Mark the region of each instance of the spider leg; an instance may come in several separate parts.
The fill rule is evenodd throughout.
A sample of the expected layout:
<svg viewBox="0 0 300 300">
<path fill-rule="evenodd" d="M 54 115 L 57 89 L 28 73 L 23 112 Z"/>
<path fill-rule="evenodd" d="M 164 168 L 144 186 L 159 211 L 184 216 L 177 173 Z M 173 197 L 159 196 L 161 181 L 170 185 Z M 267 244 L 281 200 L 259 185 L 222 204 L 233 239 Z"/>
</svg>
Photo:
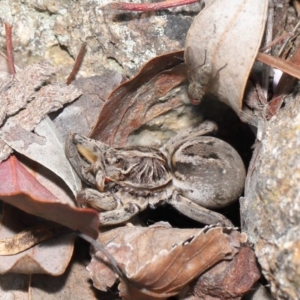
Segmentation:
<svg viewBox="0 0 300 300">
<path fill-rule="evenodd" d="M 134 203 L 128 203 L 124 205 L 119 209 L 100 213 L 99 214 L 100 224 L 103 225 L 115 225 L 126 222 L 127 221 L 137 214 L 142 210 L 144 210 L 147 206 L 147 204 L 143 206 L 138 205 Z"/>
<path fill-rule="evenodd" d="M 189 128 L 181 131 L 176 135 L 169 140 L 167 142 L 164 146 L 160 148 L 161 152 L 167 157 L 171 157 L 173 153 L 175 153 L 178 148 L 186 142 L 194 139 L 200 136 L 206 135 L 210 133 L 214 133 L 217 129 L 217 125 L 214 122 L 210 121 L 204 121 L 197 126 L 193 128 Z"/>
<path fill-rule="evenodd" d="M 128 194 L 120 192 L 120 193 L 114 191 L 100 192 L 94 189 L 87 188 L 79 192 L 77 196 L 77 201 L 79 205 L 93 208 L 100 212 L 99 213 L 100 225 L 115 225 L 126 222 L 141 211 L 146 209 L 148 205 L 148 201 L 141 197 L 132 196 Z"/>
<path fill-rule="evenodd" d="M 111 192 L 100 192 L 94 189 L 88 188 L 85 189 L 78 193 L 77 198 L 77 203 L 82 206 L 87 206 L 95 209 L 99 211 L 110 211 L 116 209 L 120 204 L 120 202 L 118 198 Z"/>
<path fill-rule="evenodd" d="M 229 227 L 234 227 L 230 220 L 221 214 L 202 207 L 199 205 L 182 196 L 175 190 L 172 195 L 172 196 L 167 202 L 171 205 L 177 210 L 188 217 L 199 222 L 210 225 L 219 223 L 222 225 Z"/>
</svg>

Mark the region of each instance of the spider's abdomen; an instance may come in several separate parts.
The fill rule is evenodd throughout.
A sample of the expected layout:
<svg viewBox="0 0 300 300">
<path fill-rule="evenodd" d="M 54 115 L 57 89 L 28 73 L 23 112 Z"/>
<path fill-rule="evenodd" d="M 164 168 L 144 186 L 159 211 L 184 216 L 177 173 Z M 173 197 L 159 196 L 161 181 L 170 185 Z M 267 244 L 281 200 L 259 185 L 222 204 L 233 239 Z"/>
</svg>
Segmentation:
<svg viewBox="0 0 300 300">
<path fill-rule="evenodd" d="M 203 136 L 191 141 L 185 142 L 176 150 L 171 159 L 173 178 L 173 186 L 180 191 L 183 195 L 196 203 L 209 208 L 219 208 L 225 206 L 238 199 L 243 190 L 245 178 L 245 169 L 241 158 L 234 148 L 222 140 L 213 137 Z"/>
</svg>

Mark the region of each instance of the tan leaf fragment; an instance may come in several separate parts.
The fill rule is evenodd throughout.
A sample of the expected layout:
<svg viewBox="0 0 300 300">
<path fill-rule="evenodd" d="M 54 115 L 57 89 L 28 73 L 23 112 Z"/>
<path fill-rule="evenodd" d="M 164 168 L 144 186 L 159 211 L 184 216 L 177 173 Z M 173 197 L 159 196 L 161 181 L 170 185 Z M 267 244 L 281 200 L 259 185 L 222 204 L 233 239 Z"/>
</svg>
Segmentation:
<svg viewBox="0 0 300 300">
<path fill-rule="evenodd" d="M 151 120 L 177 107 L 181 106 L 188 101 L 184 86 L 186 79 L 186 75 L 185 66 L 182 62 L 183 51 L 178 51 L 158 56 L 152 59 L 145 64 L 134 78 L 118 86 L 111 94 L 103 106 L 96 124 L 90 136 L 94 139 L 100 140 L 107 144 L 121 147 L 125 145 L 130 134 Z"/>
<path fill-rule="evenodd" d="M 100 234 L 99 241 L 105 245 L 107 249 L 114 257 L 124 271 L 127 277 L 131 282 L 129 295 L 126 289 L 126 285 L 123 281 L 119 287 L 122 296 L 126 299 L 136 299 L 131 292 L 138 287 L 139 291 L 153 297 L 164 298 L 178 294 L 186 284 L 220 261 L 227 259 L 231 259 L 237 253 L 240 246 L 241 239 L 241 235 L 233 229 L 226 229 L 219 227 L 212 227 L 210 226 L 203 229 L 182 229 L 158 227 L 141 228 L 133 227 L 124 227 L 111 230 L 111 231 Z M 105 258 L 98 252 L 92 257 L 92 260 L 88 267 L 94 286 L 101 290 L 106 290 L 106 288 L 112 286 L 117 276 L 107 267 Z"/>
<path fill-rule="evenodd" d="M 64 142 L 52 121 L 51 121 L 49 117 L 45 117 L 35 128 L 35 133 L 26 130 L 17 123 L 14 123 L 12 119 L 8 120 L 4 126 L 0 130 L 0 135 L 2 139 L 8 145 L 17 152 L 39 163 L 57 175 L 66 183 L 75 196 L 81 188 L 81 182 L 74 170 L 72 168 L 68 160 L 65 155 L 64 146 Z M 68 202 L 72 204 L 73 200 Z"/>
<path fill-rule="evenodd" d="M 0 256 L 11 255 L 17 254 L 22 252 L 28 249 L 41 242 L 49 239 L 53 237 L 58 234 L 62 234 L 65 228 L 59 225 L 52 225 L 45 226 L 38 226 L 27 229 L 17 234 L 10 238 L 2 239 L 0 241 Z M 65 230 L 69 233 L 71 231 L 68 229 Z"/>
</svg>

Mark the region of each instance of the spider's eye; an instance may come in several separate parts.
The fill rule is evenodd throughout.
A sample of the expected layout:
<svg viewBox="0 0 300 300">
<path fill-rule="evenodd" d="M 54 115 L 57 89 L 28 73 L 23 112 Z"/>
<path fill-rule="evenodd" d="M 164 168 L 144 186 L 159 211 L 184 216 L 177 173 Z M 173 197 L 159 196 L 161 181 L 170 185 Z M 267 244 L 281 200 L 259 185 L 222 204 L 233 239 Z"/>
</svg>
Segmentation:
<svg viewBox="0 0 300 300">
<path fill-rule="evenodd" d="M 121 158 L 117 158 L 115 161 L 116 164 L 119 164 L 123 162 L 123 159 Z"/>
<path fill-rule="evenodd" d="M 104 160 L 105 164 L 109 165 L 107 164 L 109 164 L 109 160 L 107 159 Z"/>
</svg>

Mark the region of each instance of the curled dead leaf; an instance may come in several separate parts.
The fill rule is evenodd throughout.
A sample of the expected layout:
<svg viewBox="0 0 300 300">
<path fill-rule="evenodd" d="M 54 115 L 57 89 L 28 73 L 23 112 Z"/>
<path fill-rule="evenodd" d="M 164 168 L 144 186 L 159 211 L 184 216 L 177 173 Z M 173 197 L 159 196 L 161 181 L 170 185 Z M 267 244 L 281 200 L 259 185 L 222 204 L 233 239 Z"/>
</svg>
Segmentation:
<svg viewBox="0 0 300 300">
<path fill-rule="evenodd" d="M 148 227 L 150 228 L 126 227 L 117 228 L 101 234 L 99 240 L 114 257 L 131 283 L 128 287 L 126 282 L 122 282 L 119 288 L 124 299 L 138 299 L 140 296 L 135 296 L 135 292 L 153 297 L 162 298 L 166 298 L 177 294 L 192 280 L 217 263 L 225 259 L 231 259 L 238 251 L 242 238 L 239 233 L 232 229 L 226 229 L 218 227 L 206 227 L 203 229 L 186 229 L 166 228 L 162 226 Z M 108 263 L 98 251 L 93 256 L 92 260 L 88 268 L 95 287 L 101 290 L 105 290 L 109 287 L 113 285 L 116 279 L 115 275 L 107 265 Z"/>
<path fill-rule="evenodd" d="M 178 51 L 155 57 L 146 64 L 134 78 L 122 84 L 113 91 L 104 105 L 101 111 L 97 122 L 91 135 L 93 139 L 100 140 L 108 145 L 123 146 L 126 144 L 129 134 L 154 118 L 188 101 L 185 90 L 180 88 L 186 81 L 185 67 L 183 63 L 183 51 Z M 126 120 L 126 125 L 123 124 Z"/>
</svg>

